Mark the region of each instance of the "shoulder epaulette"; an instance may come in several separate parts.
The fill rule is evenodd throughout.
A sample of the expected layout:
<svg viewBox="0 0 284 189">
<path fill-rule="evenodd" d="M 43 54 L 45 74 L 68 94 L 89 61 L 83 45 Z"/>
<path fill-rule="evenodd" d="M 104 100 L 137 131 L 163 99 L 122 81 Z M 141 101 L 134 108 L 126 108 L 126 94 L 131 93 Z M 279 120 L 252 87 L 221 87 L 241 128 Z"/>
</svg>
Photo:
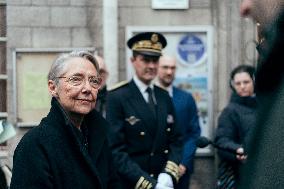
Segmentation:
<svg viewBox="0 0 284 189">
<path fill-rule="evenodd" d="M 115 84 L 108 89 L 110 91 L 112 91 L 121 87 L 127 84 L 128 84 L 129 81 L 125 80 L 120 82 L 119 82 Z"/>
</svg>

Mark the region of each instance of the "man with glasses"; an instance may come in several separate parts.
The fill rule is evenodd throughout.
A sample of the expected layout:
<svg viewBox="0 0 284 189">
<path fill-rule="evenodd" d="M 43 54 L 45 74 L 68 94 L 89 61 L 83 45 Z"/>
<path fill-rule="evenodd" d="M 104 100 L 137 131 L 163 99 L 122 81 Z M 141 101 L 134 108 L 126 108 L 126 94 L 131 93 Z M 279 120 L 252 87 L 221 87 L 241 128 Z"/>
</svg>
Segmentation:
<svg viewBox="0 0 284 189">
<path fill-rule="evenodd" d="M 159 64 L 157 82 L 158 85 L 168 91 L 170 96 L 172 97 L 173 103 L 176 111 L 177 117 L 177 122 L 182 130 L 184 145 L 183 153 L 183 157 L 181 162 L 179 166 L 181 178 L 176 189 L 189 189 L 190 181 L 190 177 L 193 172 L 193 164 L 196 148 L 196 139 L 200 136 L 201 130 L 199 124 L 198 112 L 196 104 L 193 96 L 189 93 L 174 86 L 173 85 L 174 80 L 177 66 L 176 60 L 173 56 L 164 55 L 159 59 Z"/>
<path fill-rule="evenodd" d="M 124 188 L 147 189 L 173 189 L 179 179 L 178 166 L 180 162 L 182 153 L 182 139 L 181 134 L 175 123 L 175 114 L 173 105 L 170 97 L 166 91 L 154 85 L 153 80 L 157 74 L 158 62 L 164 48 L 167 43 L 165 38 L 162 34 L 154 32 L 147 32 L 138 34 L 128 40 L 127 45 L 133 52 L 131 59 L 135 72 L 132 80 L 117 87 L 111 90 L 108 95 L 107 106 L 107 119 L 110 123 L 111 127 L 110 142 L 114 156 L 116 166 L 123 182 Z"/>
</svg>

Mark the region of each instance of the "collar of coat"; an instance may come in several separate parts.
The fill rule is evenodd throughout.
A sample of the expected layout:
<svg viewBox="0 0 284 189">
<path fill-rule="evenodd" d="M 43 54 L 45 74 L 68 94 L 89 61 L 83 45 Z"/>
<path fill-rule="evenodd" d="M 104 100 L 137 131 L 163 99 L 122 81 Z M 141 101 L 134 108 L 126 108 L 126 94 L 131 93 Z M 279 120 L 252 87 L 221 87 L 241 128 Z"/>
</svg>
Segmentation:
<svg viewBox="0 0 284 189">
<path fill-rule="evenodd" d="M 98 157 L 101 152 L 103 146 L 106 142 L 107 138 L 107 128 L 109 128 L 107 121 L 95 110 L 92 110 L 89 114 L 85 115 L 82 125 L 87 129 L 88 133 L 87 137 L 88 145 L 88 152 L 78 137 L 78 129 L 73 125 L 61 106 L 57 100 L 54 97 L 51 102 L 51 108 L 49 113 L 47 117 L 43 121 L 47 122 L 46 126 L 52 128 L 54 131 L 54 135 L 63 135 L 68 137 L 69 141 L 73 141 L 72 143 L 79 147 L 79 149 L 83 154 L 85 156 L 90 156 L 94 161 Z"/>
</svg>

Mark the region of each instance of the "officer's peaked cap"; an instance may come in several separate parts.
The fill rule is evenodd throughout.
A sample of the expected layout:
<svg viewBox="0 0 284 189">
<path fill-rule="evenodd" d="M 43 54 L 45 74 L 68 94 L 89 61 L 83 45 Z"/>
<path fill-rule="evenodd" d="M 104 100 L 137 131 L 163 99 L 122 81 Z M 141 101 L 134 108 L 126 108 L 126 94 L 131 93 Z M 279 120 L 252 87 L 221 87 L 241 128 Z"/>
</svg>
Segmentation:
<svg viewBox="0 0 284 189">
<path fill-rule="evenodd" d="M 142 33 L 139 33 L 128 40 L 127 43 L 128 47 L 132 50 L 144 55 L 153 56 L 161 56 L 162 54 L 162 49 L 166 47 L 167 43 L 166 38 L 161 34 L 157 32 L 146 32 Z"/>
</svg>

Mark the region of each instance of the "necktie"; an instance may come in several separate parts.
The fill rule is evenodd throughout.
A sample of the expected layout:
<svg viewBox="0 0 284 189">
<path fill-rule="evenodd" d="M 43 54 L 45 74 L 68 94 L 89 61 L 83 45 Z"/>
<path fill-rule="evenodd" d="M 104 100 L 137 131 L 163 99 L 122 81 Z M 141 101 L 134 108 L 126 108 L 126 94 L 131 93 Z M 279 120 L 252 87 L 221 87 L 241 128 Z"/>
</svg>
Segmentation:
<svg viewBox="0 0 284 189">
<path fill-rule="evenodd" d="M 146 90 L 146 91 L 148 94 L 148 104 L 154 116 L 156 116 L 156 109 L 153 97 L 153 92 L 151 88 L 149 86 Z"/>
</svg>

